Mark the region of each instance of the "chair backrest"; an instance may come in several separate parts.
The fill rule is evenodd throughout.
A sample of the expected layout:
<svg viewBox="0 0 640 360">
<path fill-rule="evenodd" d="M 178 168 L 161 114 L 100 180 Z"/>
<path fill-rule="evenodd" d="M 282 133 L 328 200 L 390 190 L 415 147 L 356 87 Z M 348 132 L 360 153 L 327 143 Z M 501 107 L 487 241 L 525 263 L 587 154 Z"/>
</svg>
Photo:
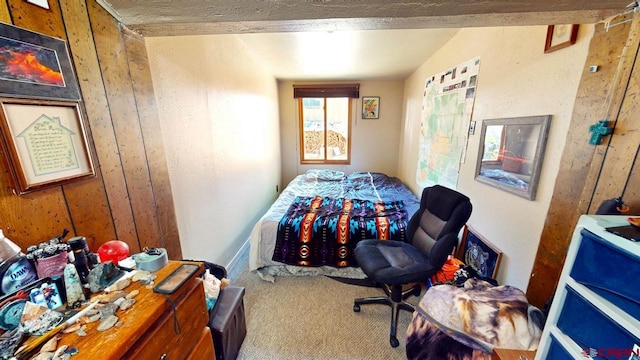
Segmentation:
<svg viewBox="0 0 640 360">
<path fill-rule="evenodd" d="M 419 210 L 413 215 L 408 224 L 408 241 L 422 252 L 428 255 L 433 265 L 439 268 L 443 265 L 447 257 L 457 245 L 459 232 L 466 223 L 472 213 L 472 205 L 468 197 L 454 190 L 438 185 L 423 189 Z"/>
</svg>

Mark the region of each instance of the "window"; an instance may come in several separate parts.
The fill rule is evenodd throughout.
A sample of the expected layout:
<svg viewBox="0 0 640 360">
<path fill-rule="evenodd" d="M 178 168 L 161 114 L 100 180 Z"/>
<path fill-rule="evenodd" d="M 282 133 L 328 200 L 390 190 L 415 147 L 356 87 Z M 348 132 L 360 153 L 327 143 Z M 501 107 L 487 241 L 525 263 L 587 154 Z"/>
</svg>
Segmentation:
<svg viewBox="0 0 640 360">
<path fill-rule="evenodd" d="M 300 146 L 301 164 L 350 164 L 350 141 L 351 131 L 350 127 L 351 109 L 351 99 L 347 97 L 306 97 L 298 99 L 299 109 Z"/>
<path fill-rule="evenodd" d="M 359 84 L 323 84 L 319 85 L 293 85 L 294 97 L 298 99 L 299 119 L 300 157 L 302 164 L 350 164 L 350 159 L 352 100 L 359 98 Z"/>
</svg>

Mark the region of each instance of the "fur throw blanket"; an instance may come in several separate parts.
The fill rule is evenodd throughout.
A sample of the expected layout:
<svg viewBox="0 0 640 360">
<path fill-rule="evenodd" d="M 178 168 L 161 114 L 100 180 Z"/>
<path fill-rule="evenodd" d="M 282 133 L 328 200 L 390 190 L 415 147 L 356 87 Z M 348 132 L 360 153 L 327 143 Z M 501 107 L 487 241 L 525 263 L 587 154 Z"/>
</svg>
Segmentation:
<svg viewBox="0 0 640 360">
<path fill-rule="evenodd" d="M 494 347 L 502 348 L 532 350 L 537 349 L 543 326 L 544 318 L 542 311 L 529 304 L 524 293 L 515 287 L 507 286 L 494 286 L 484 281 L 472 278 L 466 281 L 463 287 L 448 285 L 439 285 L 431 287 L 424 295 L 414 313 L 412 322 L 407 333 L 407 355 L 409 359 L 475 359 L 486 358 L 477 353 L 485 353 L 489 359 Z M 425 351 L 431 351 L 439 354 L 425 354 Z M 443 337 L 450 338 L 443 341 Z"/>
</svg>

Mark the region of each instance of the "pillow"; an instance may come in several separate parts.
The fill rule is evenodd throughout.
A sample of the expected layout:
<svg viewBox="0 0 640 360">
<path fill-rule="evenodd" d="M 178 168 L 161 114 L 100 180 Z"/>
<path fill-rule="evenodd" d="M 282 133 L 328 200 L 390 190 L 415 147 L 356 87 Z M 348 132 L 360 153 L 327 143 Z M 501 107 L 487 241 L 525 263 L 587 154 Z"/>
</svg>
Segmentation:
<svg viewBox="0 0 640 360">
<path fill-rule="evenodd" d="M 306 172 L 307 178 L 311 180 L 315 179 L 323 181 L 342 181 L 345 177 L 345 173 L 341 171 L 333 170 L 311 169 Z"/>
</svg>

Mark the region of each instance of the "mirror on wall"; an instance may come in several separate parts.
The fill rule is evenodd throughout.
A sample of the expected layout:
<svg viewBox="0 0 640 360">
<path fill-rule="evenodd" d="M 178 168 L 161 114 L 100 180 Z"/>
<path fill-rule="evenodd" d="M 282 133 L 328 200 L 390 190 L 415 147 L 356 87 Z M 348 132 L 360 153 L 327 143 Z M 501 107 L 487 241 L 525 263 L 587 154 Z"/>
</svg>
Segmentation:
<svg viewBox="0 0 640 360">
<path fill-rule="evenodd" d="M 484 120 L 482 124 L 480 146 L 476 167 L 475 180 L 531 200 L 535 198 L 550 123 L 551 115 L 535 116 Z"/>
</svg>

